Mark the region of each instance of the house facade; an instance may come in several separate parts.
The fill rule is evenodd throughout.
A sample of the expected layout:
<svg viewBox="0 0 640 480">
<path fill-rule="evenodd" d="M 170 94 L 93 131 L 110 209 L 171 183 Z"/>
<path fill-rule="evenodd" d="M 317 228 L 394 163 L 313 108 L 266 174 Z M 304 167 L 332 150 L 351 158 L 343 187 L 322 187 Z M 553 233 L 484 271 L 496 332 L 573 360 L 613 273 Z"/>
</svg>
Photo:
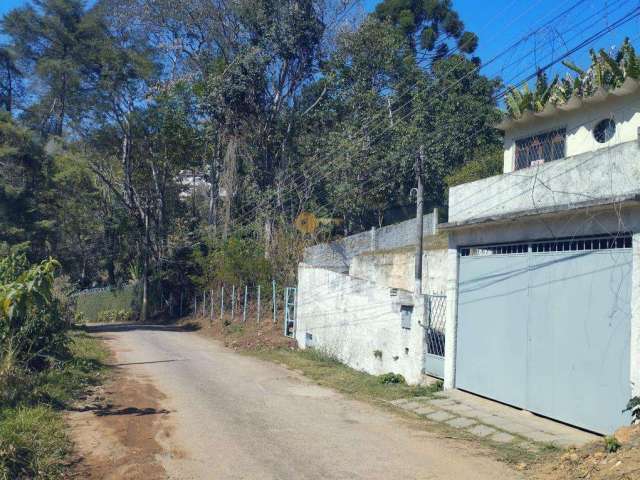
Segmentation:
<svg viewBox="0 0 640 480">
<path fill-rule="evenodd" d="M 438 227 L 449 234 L 447 269 L 447 310 L 444 387 L 461 389 L 599 433 L 609 433 L 630 421 L 630 413 L 623 412 L 629 399 L 640 392 L 640 93 L 637 82 L 629 78 L 621 88 L 608 92 L 601 90 L 585 100 L 575 97 L 562 106 L 547 105 L 541 113 L 527 113 L 517 120 L 507 119 L 497 127 L 504 130 L 504 174 L 451 188 L 448 222 Z"/>
</svg>

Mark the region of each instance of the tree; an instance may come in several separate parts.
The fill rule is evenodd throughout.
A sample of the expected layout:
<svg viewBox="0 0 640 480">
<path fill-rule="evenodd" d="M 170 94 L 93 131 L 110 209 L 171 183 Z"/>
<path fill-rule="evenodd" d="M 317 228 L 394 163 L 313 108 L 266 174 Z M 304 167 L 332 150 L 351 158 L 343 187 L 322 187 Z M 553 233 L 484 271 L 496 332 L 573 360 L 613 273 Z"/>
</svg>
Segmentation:
<svg viewBox="0 0 640 480">
<path fill-rule="evenodd" d="M 26 77 L 30 77 L 29 90 L 38 91 L 37 100 L 26 111 L 34 124 L 44 133 L 51 133 L 61 136 L 69 115 L 74 114 L 82 93 L 82 70 L 85 56 L 91 49 L 93 39 L 103 33 L 102 25 L 97 17 L 86 12 L 84 0 L 34 0 L 32 4 L 9 11 L 2 20 L 1 27 L 2 33 L 8 36 L 11 42 L 10 46 L 18 58 Z"/>
<path fill-rule="evenodd" d="M 49 253 L 48 235 L 54 225 L 50 212 L 46 208 L 50 184 L 47 177 L 50 161 L 43 148 L 31 131 L 19 125 L 5 112 L 0 112 L 0 241 L 12 245 L 23 243 L 30 246 L 30 253 L 33 258 L 42 258 Z"/>
<path fill-rule="evenodd" d="M 451 49 L 450 43 L 456 42 L 458 51 L 469 54 L 473 53 L 477 47 L 478 39 L 474 33 L 465 30 L 464 24 L 453 9 L 451 0 L 384 0 L 377 5 L 374 14 L 377 19 L 390 22 L 406 36 L 413 50 L 426 52 L 421 57 L 436 59 L 444 57 Z"/>
<path fill-rule="evenodd" d="M 20 87 L 21 71 L 17 68 L 15 54 L 10 48 L 0 46 L 0 109 L 3 109 L 10 113 L 13 111 Z"/>
</svg>

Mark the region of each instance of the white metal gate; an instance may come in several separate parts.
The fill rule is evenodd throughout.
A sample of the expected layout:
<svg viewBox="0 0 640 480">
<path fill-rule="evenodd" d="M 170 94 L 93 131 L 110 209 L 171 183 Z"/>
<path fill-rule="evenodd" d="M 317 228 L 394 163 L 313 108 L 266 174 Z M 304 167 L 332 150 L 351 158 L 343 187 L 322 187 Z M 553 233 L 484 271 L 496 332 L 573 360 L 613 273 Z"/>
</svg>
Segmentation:
<svg viewBox="0 0 640 480">
<path fill-rule="evenodd" d="M 626 234 L 612 237 L 566 239 L 517 244 L 461 248 L 460 253 L 456 371 L 455 383 L 457 387 L 597 432 L 608 433 L 631 419 L 622 412 L 631 395 L 629 369 L 631 270 L 631 237 Z"/>
<path fill-rule="evenodd" d="M 425 326 L 425 338 L 424 370 L 427 374 L 443 379 L 444 377 L 445 328 L 446 314 L 446 296 L 443 294 L 426 295 L 427 322 Z"/>
</svg>

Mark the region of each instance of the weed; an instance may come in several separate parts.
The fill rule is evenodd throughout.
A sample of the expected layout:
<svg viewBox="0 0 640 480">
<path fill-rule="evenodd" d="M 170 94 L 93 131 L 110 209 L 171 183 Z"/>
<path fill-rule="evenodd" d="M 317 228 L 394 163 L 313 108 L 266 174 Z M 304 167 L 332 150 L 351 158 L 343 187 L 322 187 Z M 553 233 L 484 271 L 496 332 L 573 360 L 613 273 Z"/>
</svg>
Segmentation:
<svg viewBox="0 0 640 480">
<path fill-rule="evenodd" d="M 406 384 L 406 379 L 400 374 L 391 373 L 382 374 L 382 375 L 378 376 L 378 382 L 385 385 L 392 384 Z"/>
<path fill-rule="evenodd" d="M 398 383 L 384 384 L 379 382 L 379 377 L 355 370 L 343 364 L 333 355 L 327 351 L 316 349 L 297 350 L 283 349 L 276 349 L 247 352 L 255 356 L 287 365 L 291 368 L 300 371 L 320 385 L 331 388 L 359 399 L 372 401 L 387 400 L 394 400 L 402 398 L 432 396 L 438 391 L 437 386 L 412 386 L 405 383 Z"/>
<path fill-rule="evenodd" d="M 618 451 L 621 446 L 620 442 L 613 436 L 607 436 L 604 438 L 605 450 L 609 453 L 614 453 L 614 452 Z"/>
<path fill-rule="evenodd" d="M 382 351 L 377 349 L 378 350 L 374 350 L 373 355 L 374 353 L 374 357 L 378 359 L 382 359 L 383 353 Z"/>
<path fill-rule="evenodd" d="M 58 361 L 52 368 L 39 372 L 28 372 L 14 365 L 6 371 L 0 382 L 0 480 L 20 478 L 49 479 L 62 477 L 66 458 L 70 450 L 70 443 L 64 432 L 64 423 L 60 411 L 89 386 L 97 383 L 104 370 L 103 364 L 108 354 L 99 341 L 83 333 L 70 332 L 68 344 L 71 355 L 66 361 Z"/>
</svg>

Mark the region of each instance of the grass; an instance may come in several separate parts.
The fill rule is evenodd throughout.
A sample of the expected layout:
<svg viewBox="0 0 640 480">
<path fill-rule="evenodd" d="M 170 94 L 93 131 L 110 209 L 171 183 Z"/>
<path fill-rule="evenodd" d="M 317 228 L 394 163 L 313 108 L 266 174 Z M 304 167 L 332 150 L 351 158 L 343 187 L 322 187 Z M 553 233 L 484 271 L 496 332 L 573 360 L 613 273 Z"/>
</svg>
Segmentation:
<svg viewBox="0 0 640 480">
<path fill-rule="evenodd" d="M 65 432 L 62 410 L 67 407 L 90 386 L 99 383 L 106 372 L 104 366 L 108 353 L 104 347 L 98 340 L 83 333 L 70 332 L 71 359 L 45 372 L 36 373 L 14 372 L 12 380 L 1 386 L 5 391 L 9 388 L 13 390 L 10 395 L 4 395 L 0 408 L 0 480 L 24 478 L 48 480 L 62 478 L 66 468 L 68 456 L 71 451 L 71 443 Z"/>
<path fill-rule="evenodd" d="M 431 396 L 441 390 L 442 385 L 438 383 L 430 386 L 411 386 L 404 383 L 382 383 L 379 377 L 355 370 L 343 364 L 331 356 L 319 350 L 312 349 L 300 350 L 272 349 L 274 350 L 258 350 L 249 353 L 261 358 L 284 364 L 290 368 L 300 371 L 320 385 L 327 387 L 363 400 L 380 400 L 389 401 L 403 398 L 423 396 Z"/>
<path fill-rule="evenodd" d="M 100 313 L 107 311 L 132 311 L 135 298 L 135 285 L 127 285 L 119 289 L 110 290 L 93 293 L 83 294 L 77 296 L 77 304 L 76 311 L 88 322 L 93 322 L 97 321 Z"/>
</svg>

